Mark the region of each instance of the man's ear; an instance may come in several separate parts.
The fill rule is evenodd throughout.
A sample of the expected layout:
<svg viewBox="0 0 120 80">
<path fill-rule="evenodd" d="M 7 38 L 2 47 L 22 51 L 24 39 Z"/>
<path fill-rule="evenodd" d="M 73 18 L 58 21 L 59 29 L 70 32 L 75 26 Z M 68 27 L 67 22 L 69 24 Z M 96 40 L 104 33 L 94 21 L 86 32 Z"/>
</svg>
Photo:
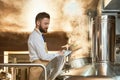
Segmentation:
<svg viewBox="0 0 120 80">
<path fill-rule="evenodd" d="M 40 25 L 40 21 L 39 20 L 35 23 L 38 25 Z"/>
</svg>

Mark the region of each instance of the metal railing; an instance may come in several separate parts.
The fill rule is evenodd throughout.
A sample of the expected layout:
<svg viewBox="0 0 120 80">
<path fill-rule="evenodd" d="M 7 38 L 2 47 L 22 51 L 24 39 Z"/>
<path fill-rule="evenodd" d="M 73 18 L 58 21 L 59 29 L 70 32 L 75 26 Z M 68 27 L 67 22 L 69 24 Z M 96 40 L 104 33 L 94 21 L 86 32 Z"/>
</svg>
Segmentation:
<svg viewBox="0 0 120 80">
<path fill-rule="evenodd" d="M 24 66 L 25 68 L 25 66 L 38 67 L 42 67 L 45 72 L 44 75 L 45 75 L 44 80 L 47 80 L 47 72 L 46 67 L 42 64 L 35 64 L 25 63 L 19 64 L 21 63 L 14 64 L 16 63 L 0 63 L 0 66 L 3 67 L 17 67 Z"/>
</svg>

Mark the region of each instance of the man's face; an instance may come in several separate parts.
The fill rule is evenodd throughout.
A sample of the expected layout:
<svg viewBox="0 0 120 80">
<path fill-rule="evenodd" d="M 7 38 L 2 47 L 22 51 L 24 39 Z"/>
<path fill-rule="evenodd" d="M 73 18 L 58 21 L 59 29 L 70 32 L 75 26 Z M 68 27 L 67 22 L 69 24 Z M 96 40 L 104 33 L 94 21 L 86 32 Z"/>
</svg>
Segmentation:
<svg viewBox="0 0 120 80">
<path fill-rule="evenodd" d="M 37 26 L 39 26 L 39 30 L 43 33 L 47 33 L 48 28 L 50 21 L 50 19 L 46 18 L 41 19 L 39 22 L 41 23 Z"/>
</svg>

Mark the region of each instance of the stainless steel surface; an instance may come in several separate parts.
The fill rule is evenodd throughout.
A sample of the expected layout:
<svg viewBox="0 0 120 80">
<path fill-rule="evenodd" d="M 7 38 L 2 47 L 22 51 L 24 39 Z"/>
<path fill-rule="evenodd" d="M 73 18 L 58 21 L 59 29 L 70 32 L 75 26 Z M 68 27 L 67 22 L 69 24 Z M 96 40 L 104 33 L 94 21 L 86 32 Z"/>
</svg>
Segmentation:
<svg viewBox="0 0 120 80">
<path fill-rule="evenodd" d="M 114 63 L 115 59 L 115 34 L 116 36 L 115 29 L 116 29 L 115 26 L 115 16 L 109 15 L 101 15 L 103 16 L 98 16 L 95 18 L 95 22 L 93 28 L 93 51 L 94 57 L 93 55 L 95 66 L 96 71 L 95 75 L 100 76 L 115 76 L 114 71 L 112 68 L 113 68 L 111 64 L 112 63 Z"/>
<path fill-rule="evenodd" d="M 116 13 L 120 12 L 120 10 L 102 10 L 103 13 Z"/>
<path fill-rule="evenodd" d="M 95 21 L 96 33 L 95 32 L 96 36 L 95 34 L 96 38 L 95 36 L 96 44 L 94 45 L 97 45 L 93 48 L 96 48 L 94 49 L 98 51 L 95 51 L 95 55 L 96 59 L 97 62 L 106 61 L 114 62 L 115 58 L 115 28 L 116 30 L 115 25 L 115 16 L 109 15 L 102 15 L 101 17 L 97 17 Z"/>
<path fill-rule="evenodd" d="M 94 76 L 88 77 L 74 76 L 72 76 L 66 79 L 67 80 L 117 80 L 113 77 L 109 77 L 101 76 L 102 77 L 98 76 Z"/>
<path fill-rule="evenodd" d="M 95 66 L 90 64 L 83 66 L 79 68 L 70 68 L 69 71 L 66 71 L 64 69 L 60 76 L 91 76 L 95 75 Z"/>
<path fill-rule="evenodd" d="M 91 51 L 92 57 L 91 55 L 92 59 L 92 63 L 95 63 L 96 62 L 96 58 L 97 54 L 96 55 L 97 51 L 97 46 L 98 48 L 97 43 L 97 28 L 95 23 L 94 22 L 92 29 L 92 40 L 91 38 L 92 43 L 91 47 Z"/>
<path fill-rule="evenodd" d="M 82 67 L 86 65 L 90 62 L 90 59 L 88 58 L 80 58 L 76 59 L 70 61 L 71 68 L 78 68 Z"/>
<path fill-rule="evenodd" d="M 103 62 L 99 63 L 96 63 L 95 66 L 96 71 L 95 74 L 97 76 L 105 76 L 114 77 L 116 75 L 114 69 L 113 65 L 107 62 Z"/>
<path fill-rule="evenodd" d="M 48 77 L 47 75 L 47 80 L 55 80 L 55 78 L 59 75 L 63 68 L 65 61 L 65 57 L 61 55 L 62 56 L 58 56 L 56 57 L 48 63 L 46 67 L 47 71 L 47 73 Z M 44 70 L 41 74 L 40 79 L 41 80 L 43 79 L 44 75 Z"/>
<path fill-rule="evenodd" d="M 118 0 L 100 0 L 102 1 L 98 4 L 102 6 L 99 7 L 99 12 L 102 14 L 100 15 L 105 14 L 109 14 L 107 15 L 115 14 L 116 18 L 116 34 L 120 34 L 120 26 L 119 28 L 120 20 L 119 14 L 120 12 L 120 6 L 119 8 L 120 4 L 120 1 Z M 110 2 L 108 3 L 105 2 Z"/>
<path fill-rule="evenodd" d="M 36 67 L 34 66 L 38 67 L 42 67 L 44 71 L 44 76 L 45 74 L 44 79 L 45 80 L 47 80 L 47 72 L 46 67 L 42 64 L 32 64 L 28 63 L 20 64 L 6 63 L 2 64 L 3 63 L 0 63 L 0 67 L 18 67 L 25 66 L 29 67 L 27 66 Z"/>
</svg>

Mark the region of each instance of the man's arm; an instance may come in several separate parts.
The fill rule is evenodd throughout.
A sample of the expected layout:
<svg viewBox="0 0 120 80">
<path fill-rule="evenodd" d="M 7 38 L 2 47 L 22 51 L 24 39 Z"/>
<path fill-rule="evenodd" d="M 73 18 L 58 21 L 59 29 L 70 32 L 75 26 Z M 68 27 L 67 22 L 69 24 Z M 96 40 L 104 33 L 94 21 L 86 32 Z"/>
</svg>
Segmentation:
<svg viewBox="0 0 120 80">
<path fill-rule="evenodd" d="M 36 51 L 36 55 L 37 55 L 39 59 L 44 60 L 48 60 L 48 61 L 53 59 L 54 58 L 60 54 L 50 54 L 46 53 L 45 46 L 43 42 L 38 39 L 33 39 L 35 40 L 31 42 L 32 45 L 34 49 L 35 53 Z M 38 42 L 38 40 L 39 40 L 39 41 Z"/>
</svg>

